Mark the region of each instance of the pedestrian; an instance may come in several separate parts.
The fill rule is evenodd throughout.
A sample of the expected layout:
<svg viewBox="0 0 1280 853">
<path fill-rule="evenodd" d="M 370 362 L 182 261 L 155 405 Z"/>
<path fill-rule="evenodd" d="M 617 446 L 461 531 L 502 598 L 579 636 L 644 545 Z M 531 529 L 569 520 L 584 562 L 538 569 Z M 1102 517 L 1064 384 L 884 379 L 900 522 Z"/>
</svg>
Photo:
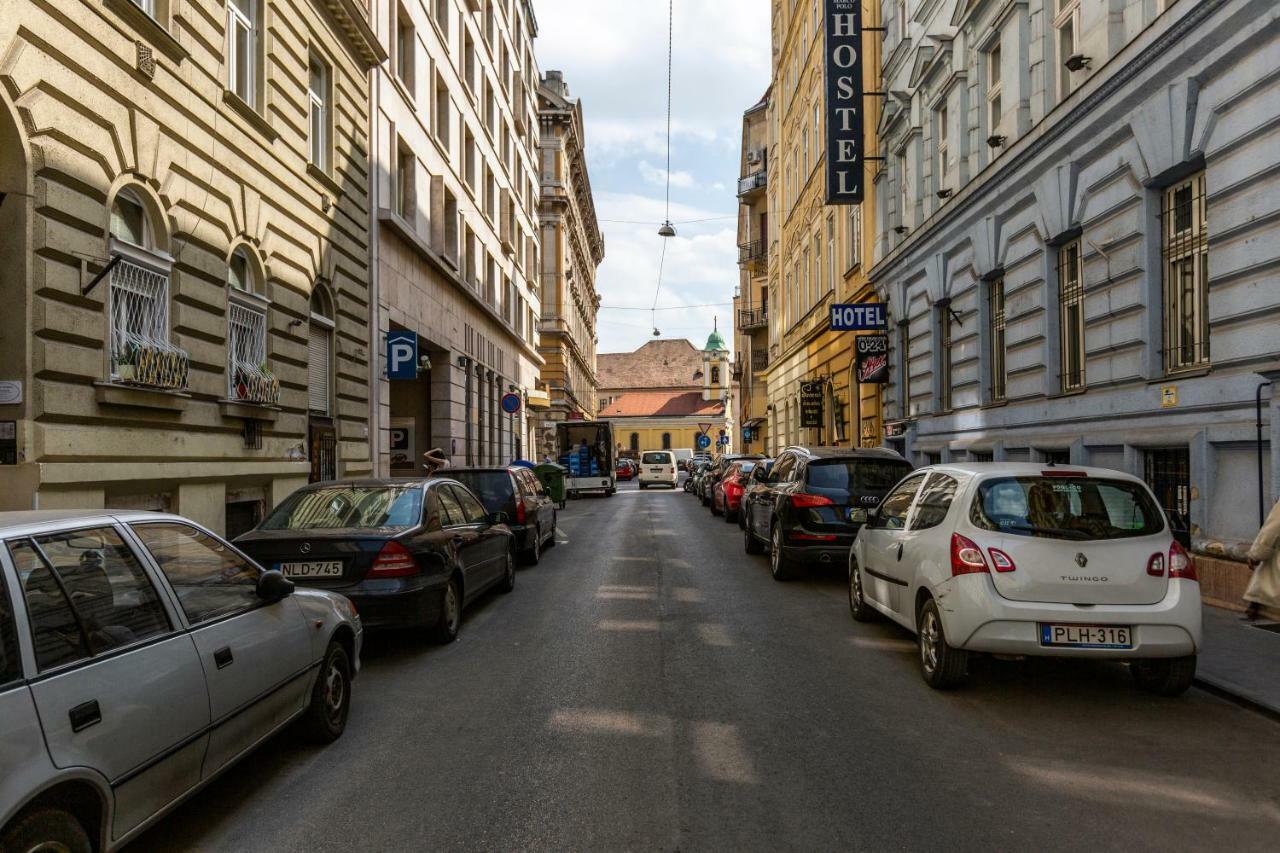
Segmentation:
<svg viewBox="0 0 1280 853">
<path fill-rule="evenodd" d="M 449 461 L 442 448 L 432 448 L 424 454 L 424 463 L 423 467 L 428 476 L 432 475 L 440 469 L 449 465 Z"/>
<path fill-rule="evenodd" d="M 1274 609 L 1280 609 L 1280 501 L 1277 501 L 1257 535 L 1248 554 L 1248 560 L 1253 573 L 1243 597 L 1248 603 L 1245 619 L 1255 621 L 1258 617 L 1260 609 L 1264 606 Z"/>
</svg>

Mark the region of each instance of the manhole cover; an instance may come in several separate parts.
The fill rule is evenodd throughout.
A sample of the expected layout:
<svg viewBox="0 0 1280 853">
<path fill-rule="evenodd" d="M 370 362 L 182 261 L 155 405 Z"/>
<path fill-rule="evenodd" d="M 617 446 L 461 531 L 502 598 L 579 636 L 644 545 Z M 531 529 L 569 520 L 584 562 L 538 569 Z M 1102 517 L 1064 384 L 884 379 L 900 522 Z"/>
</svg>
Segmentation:
<svg viewBox="0 0 1280 853">
<path fill-rule="evenodd" d="M 1256 623 L 1252 626 L 1258 629 L 1280 634 L 1280 622 L 1272 622 L 1274 623 L 1256 624 Z"/>
</svg>

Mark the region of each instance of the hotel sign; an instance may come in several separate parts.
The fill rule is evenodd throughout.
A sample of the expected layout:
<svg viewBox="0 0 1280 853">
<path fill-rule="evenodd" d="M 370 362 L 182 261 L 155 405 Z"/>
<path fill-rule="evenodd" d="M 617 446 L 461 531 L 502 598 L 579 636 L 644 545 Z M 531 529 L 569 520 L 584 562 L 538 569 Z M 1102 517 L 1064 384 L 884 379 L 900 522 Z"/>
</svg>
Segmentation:
<svg viewBox="0 0 1280 853">
<path fill-rule="evenodd" d="M 861 0 L 825 0 L 825 36 L 826 192 L 826 204 L 851 205 L 860 204 L 864 197 L 864 149 L 862 47 L 862 17 Z"/>
</svg>

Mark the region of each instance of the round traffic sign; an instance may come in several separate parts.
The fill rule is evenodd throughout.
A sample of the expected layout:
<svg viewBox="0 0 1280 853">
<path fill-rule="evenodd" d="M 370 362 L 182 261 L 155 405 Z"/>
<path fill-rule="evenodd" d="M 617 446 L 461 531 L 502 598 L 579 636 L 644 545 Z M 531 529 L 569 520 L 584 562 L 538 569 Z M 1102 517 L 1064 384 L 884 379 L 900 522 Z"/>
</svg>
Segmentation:
<svg viewBox="0 0 1280 853">
<path fill-rule="evenodd" d="M 502 410 L 510 415 L 514 415 L 520 412 L 522 405 L 522 400 L 519 394 L 513 393 L 507 393 L 502 396 L 500 403 Z"/>
<path fill-rule="evenodd" d="M 700 449 L 707 449 L 711 444 L 711 438 L 704 434 L 699 434 L 696 439 L 696 446 Z"/>
</svg>

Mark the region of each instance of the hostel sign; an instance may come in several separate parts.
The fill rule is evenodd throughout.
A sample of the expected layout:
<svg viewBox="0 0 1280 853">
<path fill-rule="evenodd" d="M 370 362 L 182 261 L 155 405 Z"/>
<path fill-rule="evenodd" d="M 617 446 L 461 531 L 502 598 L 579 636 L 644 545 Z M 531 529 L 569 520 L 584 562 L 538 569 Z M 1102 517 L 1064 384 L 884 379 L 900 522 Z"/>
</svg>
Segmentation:
<svg viewBox="0 0 1280 853">
<path fill-rule="evenodd" d="M 862 0 L 825 0 L 824 28 L 826 33 L 824 62 L 825 78 L 826 147 L 826 203 L 836 205 L 859 205 L 864 199 L 864 149 L 862 47 Z"/>
</svg>

